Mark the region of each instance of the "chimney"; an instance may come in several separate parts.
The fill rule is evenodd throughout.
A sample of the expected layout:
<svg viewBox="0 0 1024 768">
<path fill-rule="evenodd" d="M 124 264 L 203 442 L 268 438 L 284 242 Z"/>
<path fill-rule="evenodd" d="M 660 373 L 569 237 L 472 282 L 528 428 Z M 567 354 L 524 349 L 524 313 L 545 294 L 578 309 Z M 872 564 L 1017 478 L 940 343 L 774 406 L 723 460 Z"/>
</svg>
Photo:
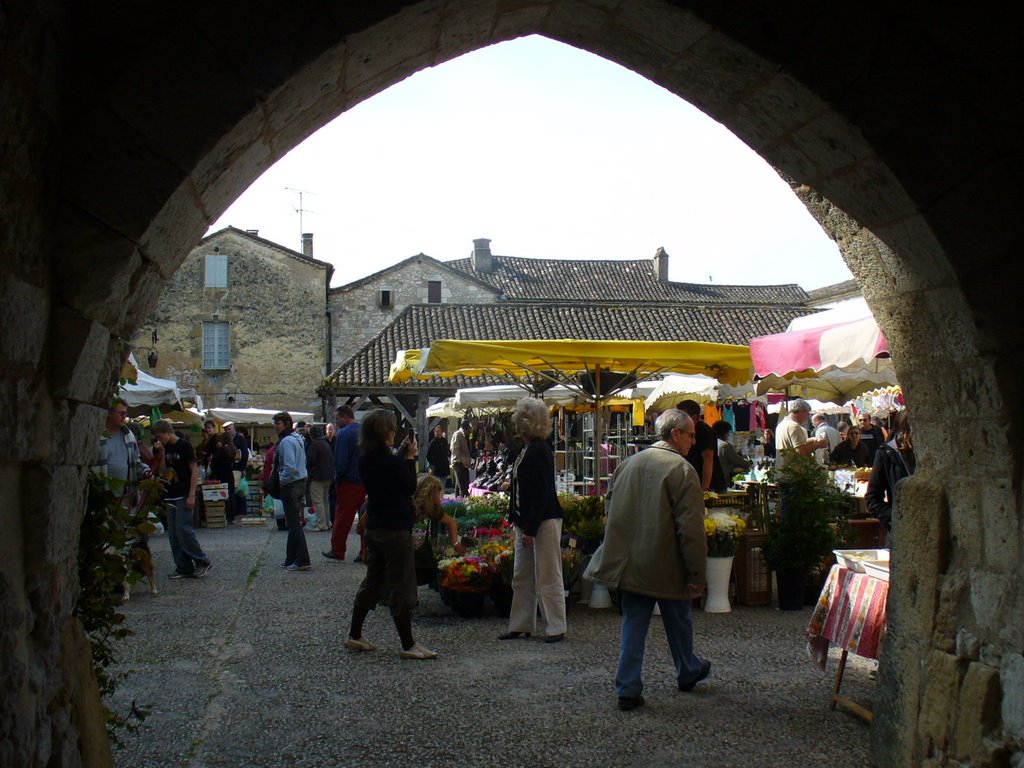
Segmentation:
<svg viewBox="0 0 1024 768">
<path fill-rule="evenodd" d="M 247 229 L 246 232 L 248 234 L 255 237 L 258 237 L 259 233 L 259 229 Z"/>
<path fill-rule="evenodd" d="M 485 238 L 473 239 L 474 248 L 471 257 L 471 261 L 474 271 L 485 273 L 491 273 L 495 271 L 496 265 L 490 249 L 490 240 Z"/>
<path fill-rule="evenodd" d="M 301 237 L 302 245 L 302 251 L 303 255 L 309 258 L 313 258 L 313 233 L 302 233 Z"/>
<path fill-rule="evenodd" d="M 668 280 L 669 254 L 660 246 L 656 252 L 653 259 L 654 270 L 656 279 L 660 282 L 666 283 Z"/>
</svg>

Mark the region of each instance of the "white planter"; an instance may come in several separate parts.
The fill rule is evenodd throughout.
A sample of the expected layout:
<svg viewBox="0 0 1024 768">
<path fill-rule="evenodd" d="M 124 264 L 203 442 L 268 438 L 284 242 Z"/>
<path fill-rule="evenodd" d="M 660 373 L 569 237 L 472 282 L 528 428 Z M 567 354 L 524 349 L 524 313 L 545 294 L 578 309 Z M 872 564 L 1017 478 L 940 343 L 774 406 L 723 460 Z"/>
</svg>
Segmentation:
<svg viewBox="0 0 1024 768">
<path fill-rule="evenodd" d="M 596 609 L 603 609 L 612 607 L 610 595 L 606 586 L 595 582 L 592 586 L 589 607 Z"/>
<path fill-rule="evenodd" d="M 706 569 L 707 589 L 704 611 L 710 613 L 723 613 L 732 611 L 729 600 L 729 585 L 734 557 L 708 557 Z"/>
<path fill-rule="evenodd" d="M 579 604 L 584 605 L 589 604 L 593 583 L 585 578 L 581 578 L 579 581 L 580 587 L 580 595 Z"/>
</svg>

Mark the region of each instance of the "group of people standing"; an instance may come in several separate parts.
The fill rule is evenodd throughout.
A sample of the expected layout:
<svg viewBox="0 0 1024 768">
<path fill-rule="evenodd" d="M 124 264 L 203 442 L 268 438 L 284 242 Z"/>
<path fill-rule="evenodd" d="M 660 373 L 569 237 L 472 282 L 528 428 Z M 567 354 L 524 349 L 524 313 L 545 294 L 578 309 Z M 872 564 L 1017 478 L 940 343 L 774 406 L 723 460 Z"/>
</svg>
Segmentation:
<svg viewBox="0 0 1024 768">
<path fill-rule="evenodd" d="M 857 424 L 846 427 L 846 437 L 830 450 L 829 463 L 835 465 L 847 464 L 863 468 L 871 467 L 865 497 L 868 512 L 877 518 L 885 533 L 885 545 L 891 545 L 893 504 L 898 481 L 914 473 L 916 469 L 916 457 L 908 411 L 902 410 L 897 414 L 893 431 L 889 434 L 866 412 L 857 413 Z M 794 453 L 808 455 L 816 451 L 830 448 L 831 438 L 819 419 L 816 437 L 810 439 L 804 426 L 811 417 L 811 406 L 803 399 L 791 401 L 787 416 L 780 422 L 777 433 L 776 468 L 783 468 Z"/>
</svg>

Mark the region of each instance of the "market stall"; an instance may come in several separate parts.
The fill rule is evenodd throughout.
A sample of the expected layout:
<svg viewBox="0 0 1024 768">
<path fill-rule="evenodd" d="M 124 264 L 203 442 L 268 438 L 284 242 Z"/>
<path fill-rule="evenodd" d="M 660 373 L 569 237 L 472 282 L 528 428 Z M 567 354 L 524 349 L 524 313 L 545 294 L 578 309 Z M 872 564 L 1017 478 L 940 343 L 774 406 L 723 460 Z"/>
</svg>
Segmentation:
<svg viewBox="0 0 1024 768">
<path fill-rule="evenodd" d="M 851 305 L 795 319 L 784 333 L 751 338 L 750 352 L 757 380 L 757 394 L 770 391 L 784 391 L 795 397 L 810 398 L 837 403 L 844 403 L 869 390 L 896 384 L 896 376 L 885 338 L 865 302 L 856 302 Z"/>
<path fill-rule="evenodd" d="M 391 382 L 400 383 L 414 379 L 446 378 L 458 375 L 488 375 L 527 385 L 536 391 L 548 383 L 562 386 L 593 406 L 598 416 L 594 422 L 593 446 L 602 445 L 600 410 L 614 396 L 635 386 L 638 381 L 664 373 L 702 374 L 727 384 L 736 385 L 750 380 L 752 372 L 749 349 L 745 346 L 693 341 L 561 340 L 498 340 L 482 341 L 438 340 L 425 349 L 400 351 L 391 367 Z M 601 488 L 601 462 L 595 452 L 594 486 Z"/>
</svg>

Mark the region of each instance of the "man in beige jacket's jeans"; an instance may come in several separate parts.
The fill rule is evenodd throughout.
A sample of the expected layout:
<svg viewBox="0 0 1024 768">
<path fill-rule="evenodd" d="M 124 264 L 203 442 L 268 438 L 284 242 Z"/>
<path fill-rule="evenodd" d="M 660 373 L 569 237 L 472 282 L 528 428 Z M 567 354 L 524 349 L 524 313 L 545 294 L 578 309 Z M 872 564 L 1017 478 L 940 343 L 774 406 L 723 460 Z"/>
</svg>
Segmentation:
<svg viewBox="0 0 1024 768">
<path fill-rule="evenodd" d="M 674 409 L 664 412 L 655 423 L 660 441 L 623 462 L 613 474 L 606 500 L 607 520 L 604 542 L 587 567 L 586 578 L 618 589 L 622 618 L 619 662 L 614 682 L 620 710 L 631 710 L 643 704 L 641 672 L 647 634 L 654 605 L 658 604 L 676 669 L 677 686 L 686 693 L 709 675 L 711 664 L 694 653 L 691 600 L 704 592 L 707 544 L 703 526 L 704 510 L 703 495 L 696 471 L 684 457 L 695 441 L 694 424 L 686 413 Z"/>
</svg>

